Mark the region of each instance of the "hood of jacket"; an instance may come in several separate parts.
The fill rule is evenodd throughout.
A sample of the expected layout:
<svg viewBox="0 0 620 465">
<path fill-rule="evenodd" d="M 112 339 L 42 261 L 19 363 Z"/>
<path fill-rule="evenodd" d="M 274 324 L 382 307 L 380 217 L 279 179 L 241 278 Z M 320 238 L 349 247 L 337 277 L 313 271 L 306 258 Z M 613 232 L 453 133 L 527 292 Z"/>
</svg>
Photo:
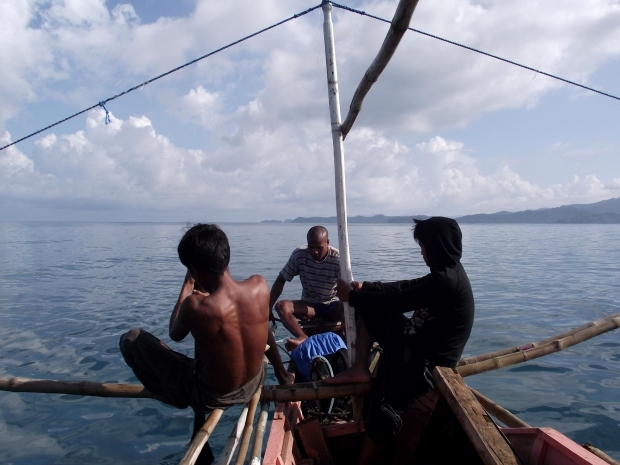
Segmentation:
<svg viewBox="0 0 620 465">
<path fill-rule="evenodd" d="M 458 224 L 454 219 L 442 217 L 432 217 L 425 220 L 415 220 L 414 238 L 424 246 L 428 258 L 431 271 L 436 271 L 454 266 L 459 263 L 462 255 L 462 234 Z"/>
</svg>

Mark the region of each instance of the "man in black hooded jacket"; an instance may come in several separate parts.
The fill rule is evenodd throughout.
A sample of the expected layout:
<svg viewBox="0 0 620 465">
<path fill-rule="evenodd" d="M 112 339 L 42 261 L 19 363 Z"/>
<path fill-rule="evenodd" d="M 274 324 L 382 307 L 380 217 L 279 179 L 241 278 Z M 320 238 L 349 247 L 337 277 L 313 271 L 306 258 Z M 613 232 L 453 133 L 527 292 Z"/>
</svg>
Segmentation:
<svg viewBox="0 0 620 465">
<path fill-rule="evenodd" d="M 356 359 L 352 368 L 327 381 L 335 384 L 371 381 L 367 360 L 373 342 L 378 342 L 383 350 L 376 379 L 364 404 L 364 417 L 367 436 L 359 463 L 373 463 L 378 457 L 383 447 L 390 445 L 400 428 L 400 413 L 410 404 L 433 387 L 431 373 L 435 366 L 455 367 L 470 334 L 474 315 L 474 301 L 470 283 L 460 260 L 462 252 L 462 234 L 456 221 L 450 218 L 433 217 L 426 220 L 415 220 L 413 237 L 420 246 L 423 259 L 432 272 L 421 278 L 387 283 L 378 282 L 348 283 L 339 280 L 337 289 L 340 300 L 348 303 L 360 313 L 357 328 Z M 414 311 L 410 319 L 402 314 Z"/>
</svg>

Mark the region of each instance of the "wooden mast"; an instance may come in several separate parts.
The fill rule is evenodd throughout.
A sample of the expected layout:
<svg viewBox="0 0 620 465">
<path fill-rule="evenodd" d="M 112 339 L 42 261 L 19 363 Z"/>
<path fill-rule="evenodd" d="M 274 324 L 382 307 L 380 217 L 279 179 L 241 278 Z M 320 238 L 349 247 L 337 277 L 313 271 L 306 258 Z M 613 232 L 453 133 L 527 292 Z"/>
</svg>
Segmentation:
<svg viewBox="0 0 620 465">
<path fill-rule="evenodd" d="M 322 8 L 324 15 L 324 26 L 323 24 L 328 90 L 329 104 L 334 156 L 336 202 L 341 273 L 341 277 L 344 281 L 351 282 L 353 278 L 351 267 L 349 250 L 347 216 L 343 137 L 341 131 L 341 119 L 336 61 L 333 28 L 331 17 L 332 6 L 330 2 L 324 2 Z M 356 329 L 353 309 L 349 307 L 348 303 L 344 303 L 345 317 L 345 326 L 349 360 L 351 365 L 355 358 Z"/>
</svg>

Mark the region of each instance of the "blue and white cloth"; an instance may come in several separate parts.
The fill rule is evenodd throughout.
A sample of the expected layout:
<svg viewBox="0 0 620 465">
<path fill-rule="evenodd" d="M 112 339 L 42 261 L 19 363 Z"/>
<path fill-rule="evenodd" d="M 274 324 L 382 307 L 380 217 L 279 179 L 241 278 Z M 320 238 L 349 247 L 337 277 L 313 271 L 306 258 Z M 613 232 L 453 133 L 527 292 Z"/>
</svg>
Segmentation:
<svg viewBox="0 0 620 465">
<path fill-rule="evenodd" d="M 311 380 L 311 376 L 310 369 L 313 358 L 317 356 L 327 356 L 333 354 L 343 348 L 347 348 L 341 337 L 332 332 L 327 332 L 311 336 L 294 349 L 290 354 L 295 364 L 301 381 L 306 382 Z"/>
</svg>

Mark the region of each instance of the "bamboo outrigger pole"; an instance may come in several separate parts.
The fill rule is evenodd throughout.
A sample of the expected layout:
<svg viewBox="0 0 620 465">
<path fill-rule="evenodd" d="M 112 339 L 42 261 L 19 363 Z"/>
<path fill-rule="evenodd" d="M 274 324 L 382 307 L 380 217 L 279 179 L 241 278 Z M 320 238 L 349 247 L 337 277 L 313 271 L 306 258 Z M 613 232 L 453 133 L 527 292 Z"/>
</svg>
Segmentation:
<svg viewBox="0 0 620 465">
<path fill-rule="evenodd" d="M 620 317 L 620 312 L 600 320 L 593 321 L 581 326 L 564 332 L 543 340 L 531 343 L 523 344 L 519 346 L 511 347 L 479 355 L 461 359 L 457 364 L 457 368 L 463 365 L 469 365 L 491 359 L 492 358 L 516 353 L 520 352 L 552 343 L 559 339 L 561 339 L 575 334 L 595 326 L 605 325 L 611 319 Z"/>
<path fill-rule="evenodd" d="M 341 119 L 338 84 L 333 27 L 331 18 L 332 4 L 326 1 L 322 6 L 324 17 L 324 23 L 323 27 L 328 87 L 328 92 L 334 157 L 336 198 L 341 277 L 344 281 L 351 282 L 353 278 L 350 259 L 348 237 L 346 194 L 344 163 L 344 152 L 343 139 L 341 131 Z M 344 303 L 345 317 L 345 327 L 348 351 L 349 362 L 351 366 L 355 358 L 355 350 L 356 330 L 354 312 L 348 303 Z"/>
<path fill-rule="evenodd" d="M 564 349 L 606 332 L 616 329 L 620 327 L 620 314 L 616 314 L 598 321 L 593 325 L 586 325 L 586 328 L 578 332 L 569 331 L 562 334 L 569 334 L 562 337 L 548 339 L 548 343 L 515 353 L 493 357 L 479 362 L 457 367 L 456 370 L 463 377 L 481 373 L 510 366 L 544 356 Z"/>
<path fill-rule="evenodd" d="M 485 409 L 489 413 L 509 427 L 514 428 L 527 428 L 531 426 L 507 410 L 483 395 L 481 393 L 470 387 L 470 389 L 478 401 Z"/>
</svg>

